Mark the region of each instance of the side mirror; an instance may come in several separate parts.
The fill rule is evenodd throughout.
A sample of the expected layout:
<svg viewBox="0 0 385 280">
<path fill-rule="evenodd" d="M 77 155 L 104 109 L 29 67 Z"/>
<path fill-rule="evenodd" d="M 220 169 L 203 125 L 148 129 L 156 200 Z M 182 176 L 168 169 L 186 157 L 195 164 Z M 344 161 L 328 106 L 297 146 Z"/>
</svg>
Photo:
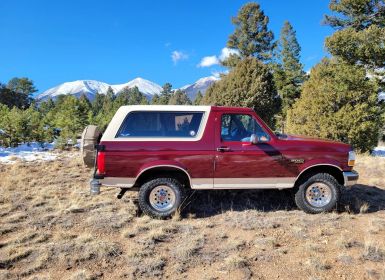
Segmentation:
<svg viewBox="0 0 385 280">
<path fill-rule="evenodd" d="M 269 138 L 265 136 L 261 136 L 259 139 L 258 136 L 256 134 L 252 134 L 250 137 L 250 143 L 253 144 L 264 143 L 269 141 Z"/>
<path fill-rule="evenodd" d="M 250 143 L 253 144 L 257 144 L 259 142 L 258 138 L 256 134 L 251 134 L 250 139 Z"/>
</svg>

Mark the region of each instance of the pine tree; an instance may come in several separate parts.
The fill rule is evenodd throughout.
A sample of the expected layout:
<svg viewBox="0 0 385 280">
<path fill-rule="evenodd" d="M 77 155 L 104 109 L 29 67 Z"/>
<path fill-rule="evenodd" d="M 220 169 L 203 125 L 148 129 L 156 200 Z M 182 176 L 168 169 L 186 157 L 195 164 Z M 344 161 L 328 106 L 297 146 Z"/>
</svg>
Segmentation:
<svg viewBox="0 0 385 280">
<path fill-rule="evenodd" d="M 203 97 L 203 96 L 201 92 L 202 91 L 198 91 L 198 92 L 194 100 L 193 104 L 196 105 L 200 105 L 202 101 Z"/>
<path fill-rule="evenodd" d="M 138 87 L 130 88 L 126 87 L 119 93 L 114 103 L 115 110 L 117 110 L 120 106 L 129 105 L 147 105 L 148 101 L 144 94 L 139 91 Z"/>
<path fill-rule="evenodd" d="M 104 101 L 105 103 L 106 95 L 104 94 L 97 93 L 96 92 L 95 97 L 92 103 L 92 113 L 93 117 L 97 116 L 102 109 L 103 107 Z M 111 95 L 110 93 L 109 96 Z"/>
<path fill-rule="evenodd" d="M 50 98 L 48 100 L 41 102 L 40 103 L 38 107 L 39 112 L 43 115 L 45 115 L 49 112 L 54 109 L 55 105 L 54 101 Z"/>
<path fill-rule="evenodd" d="M 268 28 L 269 19 L 261 9 L 259 4 L 254 2 L 250 2 L 241 7 L 236 17 L 232 18 L 232 22 L 235 26 L 235 30 L 233 34 L 231 34 L 227 43 L 227 47 L 238 50 L 241 59 L 253 56 L 262 61 L 270 60 L 271 56 L 271 52 L 274 46 L 272 42 L 274 37 L 272 32 Z M 230 66 L 235 65 L 234 60 L 237 60 L 235 55 L 231 56 L 229 61 L 223 63 Z"/>
<path fill-rule="evenodd" d="M 103 99 L 103 103 L 101 107 L 101 109 L 98 109 L 97 114 L 94 118 L 93 121 L 96 125 L 98 125 L 100 129 L 104 130 L 107 126 L 109 122 L 112 118 L 115 113 L 115 107 L 114 105 L 115 95 L 111 87 L 109 87 L 105 96 Z"/>
<path fill-rule="evenodd" d="M 16 94 L 11 90 L 4 85 L 0 83 L 0 104 L 4 104 L 5 105 L 9 107 L 7 108 L 11 108 L 14 106 L 18 106 L 20 102 Z"/>
<path fill-rule="evenodd" d="M 41 142 L 45 140 L 46 140 L 46 136 L 44 128 L 44 124 L 42 120 L 42 115 L 35 107 L 31 105 L 29 108 L 23 111 L 23 115 L 24 115 L 27 123 L 26 132 L 26 134 L 24 142 Z"/>
<path fill-rule="evenodd" d="M 379 129 L 383 120 L 381 118 L 381 109 L 377 103 L 377 84 L 373 81 L 367 80 L 365 69 L 361 66 L 340 63 L 335 60 L 325 59 L 312 69 L 309 80 L 304 83 L 302 95 L 288 112 L 288 131 L 292 133 L 343 141 L 351 144 L 360 151 L 368 151 L 376 145 L 379 135 Z"/>
<path fill-rule="evenodd" d="M 68 142 L 76 143 L 76 139 L 78 134 L 80 134 L 84 127 L 84 125 L 78 99 L 71 95 L 65 95 L 60 101 L 57 106 L 54 118 L 54 124 L 56 128 L 60 129 L 60 136 L 57 140 L 58 147 L 62 148 L 66 147 Z"/>
<path fill-rule="evenodd" d="M 154 105 L 158 105 L 160 101 L 160 98 L 158 94 L 154 94 L 154 95 L 151 100 L 151 104 Z"/>
<path fill-rule="evenodd" d="M 34 85 L 32 80 L 29 79 L 24 77 L 25 78 L 13 78 L 8 82 L 7 87 L 7 88 L 13 92 L 14 96 L 14 103 L 13 105 L 18 107 L 21 108 L 27 108 L 30 104 L 32 100 L 31 95 L 37 91 L 37 90 Z"/>
<path fill-rule="evenodd" d="M 329 7 L 335 14 L 330 16 L 325 16 L 325 23 L 338 30 L 326 39 L 325 44 L 329 51 L 335 56 L 342 58 L 347 62 L 351 64 L 359 64 L 373 69 L 385 67 L 385 4 L 384 0 L 331 0 Z"/>
<path fill-rule="evenodd" d="M 278 44 L 276 54 L 276 61 L 273 65 L 274 79 L 277 89 L 282 101 L 282 117 L 283 121 L 286 117 L 286 112 L 300 95 L 302 85 L 305 79 L 305 73 L 303 70 L 303 66 L 300 62 L 300 51 L 301 49 L 296 37 L 296 33 L 291 24 L 286 20 L 281 30 L 280 38 Z"/>
<path fill-rule="evenodd" d="M 162 91 L 159 97 L 158 103 L 154 103 L 152 104 L 165 105 L 169 104 L 169 101 L 171 97 L 172 93 L 172 85 L 169 83 L 165 83 L 162 87 Z"/>
<path fill-rule="evenodd" d="M 90 117 L 89 113 L 91 112 L 91 108 L 92 106 L 90 102 L 87 97 L 83 94 L 82 94 L 78 100 L 79 106 L 78 108 L 79 112 L 79 116 L 81 120 L 81 125 L 84 127 L 90 123 Z"/>
<path fill-rule="evenodd" d="M 0 145 L 3 146 L 7 147 L 9 146 L 11 141 L 8 128 L 11 121 L 9 115 L 10 110 L 8 106 L 0 103 Z"/>
<path fill-rule="evenodd" d="M 168 104 L 171 105 L 191 105 L 192 103 L 190 99 L 188 98 L 187 94 L 183 91 L 178 89 L 177 91 L 172 94 Z"/>
<path fill-rule="evenodd" d="M 279 111 L 279 100 L 276 98 L 277 94 L 272 75 L 269 67 L 253 57 L 248 57 L 241 61 L 230 71 L 228 75 L 223 76 L 221 80 L 215 83 L 207 90 L 201 104 L 233 106 L 239 106 L 253 108 L 261 117 L 267 123 L 272 126 L 274 125 L 274 115 Z"/>
</svg>

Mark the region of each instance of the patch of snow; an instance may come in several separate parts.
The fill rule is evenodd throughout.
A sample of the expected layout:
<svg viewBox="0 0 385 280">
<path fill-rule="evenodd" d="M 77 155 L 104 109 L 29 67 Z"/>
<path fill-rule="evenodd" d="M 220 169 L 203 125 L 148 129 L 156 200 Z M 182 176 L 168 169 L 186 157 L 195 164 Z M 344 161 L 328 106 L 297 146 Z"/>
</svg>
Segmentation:
<svg viewBox="0 0 385 280">
<path fill-rule="evenodd" d="M 22 144 L 17 147 L 11 148 L 5 148 L 0 146 L 0 163 L 5 164 L 12 164 L 19 160 L 28 162 L 37 161 L 51 161 L 57 159 L 57 154 L 52 152 L 54 147 L 54 143 L 47 143 L 41 144 L 34 142 L 27 144 Z"/>
<path fill-rule="evenodd" d="M 381 157 L 385 157 L 385 146 L 379 146 L 373 149 L 375 150 L 372 151 L 372 155 L 375 156 Z"/>
</svg>

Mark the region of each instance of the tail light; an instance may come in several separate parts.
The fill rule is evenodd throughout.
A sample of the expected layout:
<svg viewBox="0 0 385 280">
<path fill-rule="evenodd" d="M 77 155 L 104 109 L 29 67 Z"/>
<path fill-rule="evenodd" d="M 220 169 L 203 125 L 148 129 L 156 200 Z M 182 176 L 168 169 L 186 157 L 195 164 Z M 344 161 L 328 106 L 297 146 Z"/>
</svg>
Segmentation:
<svg viewBox="0 0 385 280">
<path fill-rule="evenodd" d="M 97 154 L 97 173 L 100 174 L 104 174 L 105 172 L 105 152 L 103 151 L 99 151 Z"/>
</svg>

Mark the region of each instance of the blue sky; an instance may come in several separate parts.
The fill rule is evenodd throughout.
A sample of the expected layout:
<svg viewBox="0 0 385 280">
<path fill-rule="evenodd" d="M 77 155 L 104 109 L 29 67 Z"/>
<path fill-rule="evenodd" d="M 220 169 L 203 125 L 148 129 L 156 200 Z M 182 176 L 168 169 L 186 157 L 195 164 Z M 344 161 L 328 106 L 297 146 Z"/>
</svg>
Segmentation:
<svg viewBox="0 0 385 280">
<path fill-rule="evenodd" d="M 216 65 L 209 67 L 197 67 L 204 56 L 219 56 L 226 44 L 228 36 L 234 30 L 231 19 L 246 1 L 192 0 L 156 1 L 143 0 L 137 1 L 99 0 L 34 1 L 0 0 L 0 82 L 6 83 L 12 77 L 30 77 L 40 92 L 64 82 L 82 79 L 91 79 L 113 84 L 124 83 L 136 77 L 141 77 L 155 82 L 161 85 L 170 81 L 174 87 L 179 87 L 224 69 Z M 307 71 L 326 54 L 324 48 L 324 38 L 333 32 L 330 28 L 321 24 L 323 15 L 328 13 L 328 0 L 290 0 L 258 0 L 265 13 L 270 19 L 269 25 L 277 39 L 284 20 L 289 20 L 297 31 L 297 36 L 302 49 L 301 57 Z"/>
</svg>

